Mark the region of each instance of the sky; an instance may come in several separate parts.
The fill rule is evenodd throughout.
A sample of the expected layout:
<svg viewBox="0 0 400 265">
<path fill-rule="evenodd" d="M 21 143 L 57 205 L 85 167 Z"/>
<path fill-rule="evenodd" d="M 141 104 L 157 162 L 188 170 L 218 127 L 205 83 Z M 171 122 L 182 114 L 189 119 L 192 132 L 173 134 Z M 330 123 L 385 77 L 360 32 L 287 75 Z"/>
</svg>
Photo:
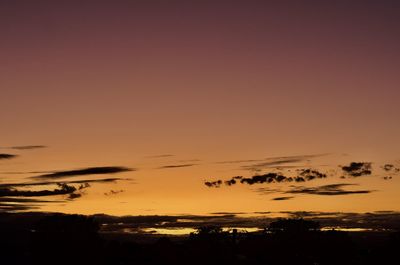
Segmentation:
<svg viewBox="0 0 400 265">
<path fill-rule="evenodd" d="M 399 144 L 400 82 L 400 3 L 396 1 L 102 1 L 0 1 L 0 211 L 31 210 L 89 214 L 102 213 L 115 215 L 208 214 L 217 212 L 310 211 L 360 212 L 390 210 L 399 211 L 400 165 Z M 234 179 L 236 183 L 231 186 L 223 182 Z"/>
</svg>

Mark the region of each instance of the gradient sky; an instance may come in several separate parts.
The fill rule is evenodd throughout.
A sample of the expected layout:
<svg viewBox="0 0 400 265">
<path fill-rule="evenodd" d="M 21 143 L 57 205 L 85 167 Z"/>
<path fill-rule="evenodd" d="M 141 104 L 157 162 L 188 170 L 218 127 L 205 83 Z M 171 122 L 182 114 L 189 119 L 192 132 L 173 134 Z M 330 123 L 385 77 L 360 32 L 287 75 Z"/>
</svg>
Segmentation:
<svg viewBox="0 0 400 265">
<path fill-rule="evenodd" d="M 36 182 L 30 177 L 49 172 L 107 166 L 129 167 L 136 170 L 110 175 L 77 176 L 73 179 L 125 178 L 117 183 L 94 183 L 78 199 L 52 203 L 39 203 L 39 210 L 76 213 L 143 214 L 156 214 L 275 211 L 354 211 L 400 210 L 400 177 L 395 169 L 400 165 L 400 125 L 398 121 L 400 112 L 400 1 L 102 1 L 0 1 L 0 153 L 19 155 L 11 159 L 0 159 L 0 183 Z M 278 164 L 313 169 L 329 174 L 328 178 L 300 184 L 280 183 L 211 188 L 204 185 L 205 181 L 273 172 L 295 174 L 293 168 L 273 168 L 249 169 L 256 161 L 225 163 L 216 162 L 247 160 L 272 161 L 287 156 L 297 156 L 298 161 Z M 257 188 L 290 189 L 291 185 L 313 187 L 339 183 L 359 185 L 345 187 L 351 190 L 367 190 L 371 193 L 334 196 L 296 195 L 289 200 L 271 201 L 286 194 L 261 194 Z M 372 175 L 343 179 L 341 167 L 354 162 L 372 162 Z M 15 149 L 9 147 L 44 144 L 47 148 Z M 380 168 L 386 164 L 393 164 L 396 168 L 390 173 Z"/>
</svg>

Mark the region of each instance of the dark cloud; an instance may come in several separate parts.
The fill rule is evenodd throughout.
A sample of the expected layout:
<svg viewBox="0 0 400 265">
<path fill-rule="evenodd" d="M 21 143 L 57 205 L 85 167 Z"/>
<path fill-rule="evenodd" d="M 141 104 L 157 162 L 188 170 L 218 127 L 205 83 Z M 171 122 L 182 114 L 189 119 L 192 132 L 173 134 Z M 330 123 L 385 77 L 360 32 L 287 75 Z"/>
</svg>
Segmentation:
<svg viewBox="0 0 400 265">
<path fill-rule="evenodd" d="M 274 173 L 266 173 L 268 174 L 260 175 L 256 175 L 249 178 L 242 178 L 239 183 L 243 183 L 251 185 L 255 184 L 266 183 L 272 183 L 289 182 L 293 181 L 293 178 L 284 176 L 280 174 Z"/>
<path fill-rule="evenodd" d="M 39 208 L 39 207 L 33 204 L 16 204 L 0 203 L 0 213 L 9 212 L 14 212 L 31 210 Z"/>
<path fill-rule="evenodd" d="M 11 154 L 0 153 L 0 160 L 3 159 L 11 159 L 17 157 L 17 155 Z"/>
<path fill-rule="evenodd" d="M 167 165 L 159 167 L 158 169 L 170 169 L 177 168 L 190 167 L 198 165 L 196 164 L 177 164 L 175 165 Z"/>
<path fill-rule="evenodd" d="M 45 148 L 48 146 L 40 145 L 28 145 L 24 146 L 13 146 L 9 148 L 12 149 L 21 150 L 25 150 L 40 149 Z"/>
<path fill-rule="evenodd" d="M 106 174 L 113 174 L 136 170 L 134 169 L 123 167 L 118 167 L 112 166 L 114 167 L 93 167 L 75 170 L 62 171 L 58 171 L 51 173 L 32 177 L 32 178 L 39 179 L 48 179 L 61 178 L 79 176 L 89 175 Z"/>
<path fill-rule="evenodd" d="M 382 168 L 386 171 L 390 171 L 394 169 L 394 165 L 392 164 L 385 164 Z"/>
<path fill-rule="evenodd" d="M 3 188 L 18 187 L 39 186 L 51 185 L 55 185 L 60 182 L 54 181 L 46 181 L 42 182 L 32 182 L 12 183 L 0 183 L 0 189 Z M 122 180 L 128 180 L 130 179 L 118 178 L 105 178 L 103 179 L 90 179 L 71 181 L 64 181 L 61 183 L 70 184 L 79 184 L 88 185 L 91 183 L 107 183 L 114 182 Z"/>
<path fill-rule="evenodd" d="M 224 181 L 220 180 L 215 181 L 211 181 L 204 183 L 209 187 L 219 187 L 223 183 L 228 186 L 234 185 L 238 183 L 251 185 L 256 184 L 271 183 L 294 182 L 298 182 L 296 183 L 310 181 L 316 179 L 326 178 L 327 175 L 316 170 L 310 169 L 303 169 L 299 171 L 298 176 L 292 177 L 288 177 L 278 173 L 269 173 L 262 175 L 256 175 L 249 178 L 245 178 L 241 176 L 236 176 L 228 180 Z"/>
<path fill-rule="evenodd" d="M 348 166 L 343 166 L 342 169 L 347 175 L 354 177 L 358 177 L 366 175 L 371 175 L 372 173 L 371 163 L 369 162 L 353 162 Z"/>
<path fill-rule="evenodd" d="M 286 196 L 284 197 L 276 197 L 271 200 L 278 201 L 289 200 L 295 197 L 291 196 Z"/>
<path fill-rule="evenodd" d="M 39 197 L 44 196 L 61 195 L 65 195 L 73 193 L 78 190 L 75 187 L 64 183 L 59 183 L 56 185 L 60 188 L 52 190 L 41 190 L 37 191 L 25 190 L 19 190 L 12 188 L 4 188 L 0 189 L 0 197 Z"/>
<path fill-rule="evenodd" d="M 35 199 L 35 197 L 43 197 L 60 196 L 65 195 L 67 200 L 73 200 L 79 198 L 83 195 L 83 189 L 87 188 L 91 185 L 87 184 L 81 184 L 78 188 L 74 186 L 63 183 L 57 183 L 57 188 L 52 189 L 36 190 L 22 190 L 14 188 L 6 187 L 0 187 L 0 211 L 20 211 L 32 209 L 38 208 L 37 207 L 42 204 L 45 203 L 65 202 L 65 200 L 56 199 L 47 200 L 43 200 Z"/>
<path fill-rule="evenodd" d="M 81 183 L 83 184 L 79 185 L 78 190 L 80 190 L 91 187 L 91 186 L 88 182 L 84 182 L 86 183 Z"/>
<path fill-rule="evenodd" d="M 68 201 L 82 197 L 84 195 L 87 188 L 91 187 L 91 183 L 105 183 L 114 182 L 120 180 L 125 180 L 127 179 L 115 178 L 107 178 L 103 179 L 96 179 L 72 181 L 60 182 L 51 181 L 39 182 L 11 183 L 0 183 L 0 212 L 4 212 L 21 211 L 38 208 L 42 203 L 61 202 L 66 202 L 65 200 L 53 199 L 53 198 L 46 200 L 31 199 L 34 197 L 40 197 L 63 196 Z M 49 185 L 56 186 L 56 188 L 39 190 L 30 190 L 29 187 L 42 186 L 51 186 Z M 19 189 L 22 187 L 27 187 L 23 190 Z"/>
<path fill-rule="evenodd" d="M 46 200 L 42 200 L 30 198 L 11 197 L 1 197 L 0 195 L 0 204 L 1 202 L 14 203 L 49 203 L 54 202 L 56 201 Z"/>
<path fill-rule="evenodd" d="M 382 169 L 386 171 L 387 172 L 395 173 L 400 172 L 400 168 L 395 167 L 395 165 L 391 164 L 384 164 L 386 165 L 382 166 Z"/>
<path fill-rule="evenodd" d="M 208 187 L 212 187 L 219 188 L 222 184 L 223 183 L 222 180 L 219 180 L 215 181 L 207 181 L 203 183 Z"/>
<path fill-rule="evenodd" d="M 322 195 L 331 196 L 344 195 L 361 194 L 365 194 L 373 192 L 374 191 L 368 190 L 344 190 L 343 187 L 349 186 L 353 186 L 356 184 L 345 184 L 342 183 L 338 184 L 333 184 L 315 187 L 294 187 L 294 188 L 290 190 L 285 192 L 285 193 L 294 194 L 301 194 Z"/>
<path fill-rule="evenodd" d="M 110 191 L 103 194 L 106 196 L 116 195 L 123 192 L 125 191 L 123 190 L 110 190 Z"/>
<path fill-rule="evenodd" d="M 224 182 L 226 184 L 224 185 L 230 186 L 235 184 L 238 182 L 234 179 L 229 179 L 231 180 L 228 180 Z"/>
<path fill-rule="evenodd" d="M 254 184 L 269 183 L 290 182 L 294 180 L 293 178 L 284 176 L 276 173 L 266 173 L 268 174 L 260 175 L 256 175 L 249 178 L 245 178 L 241 176 L 236 176 L 230 179 L 223 182 L 222 180 L 210 181 L 205 182 L 205 185 L 209 187 L 220 187 L 224 182 L 226 186 L 230 186 L 234 185 L 237 183 L 253 185 Z"/>
<path fill-rule="evenodd" d="M 309 181 L 315 179 L 320 179 L 325 178 L 328 176 L 324 173 L 322 173 L 316 170 L 310 169 L 302 169 L 304 170 L 300 170 L 299 176 L 303 178 L 307 181 Z"/>
<path fill-rule="evenodd" d="M 68 195 L 68 199 L 71 200 L 72 200 L 82 197 L 82 193 L 71 193 Z"/>
</svg>

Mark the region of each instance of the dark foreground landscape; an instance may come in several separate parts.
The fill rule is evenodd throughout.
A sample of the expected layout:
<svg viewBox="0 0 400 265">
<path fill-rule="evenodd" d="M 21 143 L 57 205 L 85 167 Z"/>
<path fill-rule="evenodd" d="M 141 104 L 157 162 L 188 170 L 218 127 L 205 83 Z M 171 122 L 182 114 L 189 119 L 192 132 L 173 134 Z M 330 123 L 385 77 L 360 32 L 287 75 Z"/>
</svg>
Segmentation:
<svg viewBox="0 0 400 265">
<path fill-rule="evenodd" d="M 374 229 L 355 232 L 321 229 L 320 223 L 309 218 L 277 219 L 268 223 L 263 230 L 250 233 L 235 229 L 223 230 L 221 226 L 205 222 L 188 236 L 173 236 L 167 237 L 162 235 L 125 232 L 115 230 L 116 226 L 123 226 L 128 220 L 131 227 L 139 227 L 142 222 L 158 222 L 163 219 L 162 223 L 172 221 L 173 217 L 131 217 L 119 218 L 99 215 L 95 216 L 33 213 L 18 214 L 2 213 L 0 220 L 1 245 L 0 250 L 1 264 L 156 264 L 305 264 L 397 264 L 400 244 L 400 233 L 395 221 L 390 229 Z"/>
</svg>

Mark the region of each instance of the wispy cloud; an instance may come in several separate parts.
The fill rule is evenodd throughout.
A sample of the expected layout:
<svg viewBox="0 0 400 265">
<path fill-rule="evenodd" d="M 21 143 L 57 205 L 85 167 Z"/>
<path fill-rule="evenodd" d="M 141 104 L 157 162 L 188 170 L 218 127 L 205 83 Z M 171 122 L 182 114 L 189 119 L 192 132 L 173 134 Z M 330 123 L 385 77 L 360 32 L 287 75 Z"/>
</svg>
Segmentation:
<svg viewBox="0 0 400 265">
<path fill-rule="evenodd" d="M 157 168 L 160 169 L 172 169 L 177 168 L 190 167 L 198 165 L 199 164 L 176 164 L 172 165 L 167 165 L 159 167 Z"/>
<path fill-rule="evenodd" d="M 34 190 L 21 190 L 13 188 L 0 188 L 0 212 L 9 212 L 31 210 L 37 208 L 41 205 L 49 203 L 55 203 L 66 202 L 66 200 L 72 200 L 81 197 L 84 189 L 90 186 L 86 185 L 80 185 L 78 188 L 74 186 L 63 183 L 58 183 L 56 188 L 52 189 Z M 64 196 L 64 199 L 54 199 L 53 196 Z M 41 197 L 52 198 L 46 200 L 36 199 L 36 197 Z"/>
<path fill-rule="evenodd" d="M 124 190 L 111 190 L 108 192 L 104 193 L 105 196 L 109 196 L 116 195 L 120 193 L 124 192 Z"/>
<path fill-rule="evenodd" d="M 0 154 L 0 160 L 5 159 L 11 159 L 17 157 L 18 155 L 11 154 L 1 153 Z"/>
<path fill-rule="evenodd" d="M 44 145 L 26 145 L 24 146 L 14 146 L 8 147 L 11 149 L 21 150 L 25 150 L 40 149 L 48 147 Z"/>
<path fill-rule="evenodd" d="M 258 161 L 258 163 L 246 165 L 241 166 L 242 169 L 249 170 L 258 171 L 263 169 L 268 168 L 294 163 L 305 162 L 315 158 L 327 155 L 329 154 L 316 154 L 314 155 L 302 155 L 290 156 L 276 157 L 272 157 L 261 160 Z M 248 160 L 249 162 L 252 160 Z"/>
<path fill-rule="evenodd" d="M 64 195 L 74 193 L 77 189 L 73 186 L 64 183 L 60 183 L 56 185 L 60 188 L 52 190 L 42 190 L 38 191 L 24 190 L 11 189 L 7 188 L 0 189 L 0 197 L 38 197 L 45 196 L 60 195 Z"/>
<path fill-rule="evenodd" d="M 279 193 L 283 193 L 285 192 L 281 189 L 276 188 L 262 187 L 263 188 L 258 188 L 254 191 L 262 195 L 265 195 Z"/>
<path fill-rule="evenodd" d="M 106 178 L 102 179 L 94 179 L 71 181 L 58 182 L 54 181 L 30 182 L 16 183 L 0 183 L 0 211 L 22 211 L 36 208 L 43 204 L 55 202 L 65 202 L 79 198 L 85 194 L 85 190 L 91 187 L 91 183 L 108 183 L 127 179 L 115 178 Z M 31 187 L 41 186 L 48 186 L 48 188 L 39 190 L 30 188 Z M 46 197 L 46 200 L 31 199 L 33 197 Z M 118 193 L 122 191 L 114 191 L 114 193 Z M 59 196 L 63 196 L 63 199 L 60 199 Z"/>
<path fill-rule="evenodd" d="M 280 201 L 289 200 L 295 197 L 291 196 L 285 196 L 283 197 L 276 197 L 271 200 L 277 201 Z"/>
<path fill-rule="evenodd" d="M 39 186 L 51 185 L 55 185 L 61 182 L 57 181 L 44 181 L 40 182 L 32 182 L 12 183 L 0 183 L 0 189 L 3 188 L 18 187 Z M 122 178 L 105 178 L 101 179 L 87 179 L 83 180 L 67 181 L 62 181 L 62 183 L 69 184 L 74 184 L 95 183 L 109 183 L 124 180 L 128 180 L 130 179 Z"/>
<path fill-rule="evenodd" d="M 334 184 L 326 185 L 315 187 L 294 187 L 294 188 L 290 190 L 285 192 L 285 193 L 296 194 L 301 194 L 322 195 L 331 196 L 344 195 L 361 194 L 365 194 L 373 192 L 372 190 L 347 190 L 343 189 L 344 187 L 357 185 L 355 184 L 348 184 L 341 183 L 337 184 Z"/>
<path fill-rule="evenodd" d="M 119 167 L 113 166 L 111 167 L 93 167 L 81 169 L 73 170 L 62 171 L 58 171 L 50 173 L 32 177 L 32 178 L 39 179 L 53 179 L 69 177 L 82 176 L 89 175 L 110 174 L 114 174 L 123 172 L 134 171 L 135 169 L 124 167 Z"/>
</svg>

